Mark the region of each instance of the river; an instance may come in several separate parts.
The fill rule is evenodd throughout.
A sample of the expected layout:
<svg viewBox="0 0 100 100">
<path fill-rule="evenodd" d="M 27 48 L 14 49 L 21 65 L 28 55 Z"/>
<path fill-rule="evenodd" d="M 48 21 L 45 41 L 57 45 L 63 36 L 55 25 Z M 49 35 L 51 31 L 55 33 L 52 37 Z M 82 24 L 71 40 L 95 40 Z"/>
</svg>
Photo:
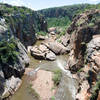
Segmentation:
<svg viewBox="0 0 100 100">
<path fill-rule="evenodd" d="M 36 68 L 40 67 L 41 69 L 46 70 L 52 71 L 58 68 L 62 70 L 62 76 L 61 81 L 58 88 L 55 96 L 55 100 L 75 100 L 75 95 L 77 88 L 77 83 L 73 78 L 72 80 L 72 76 L 70 72 L 64 69 L 65 65 L 66 67 L 66 63 L 68 56 L 66 55 L 61 55 L 56 57 L 58 58 L 54 61 L 37 60 L 32 57 L 29 55 L 31 60 L 30 65 L 31 68 Z M 31 93 L 30 92 L 29 84 L 28 80 L 26 76 L 25 76 L 22 78 L 23 82 L 21 86 L 17 92 L 11 97 L 11 100 L 39 100 L 34 96 L 34 92 L 33 94 Z M 40 41 L 39 41 L 35 44 L 38 45 L 42 42 Z"/>
</svg>

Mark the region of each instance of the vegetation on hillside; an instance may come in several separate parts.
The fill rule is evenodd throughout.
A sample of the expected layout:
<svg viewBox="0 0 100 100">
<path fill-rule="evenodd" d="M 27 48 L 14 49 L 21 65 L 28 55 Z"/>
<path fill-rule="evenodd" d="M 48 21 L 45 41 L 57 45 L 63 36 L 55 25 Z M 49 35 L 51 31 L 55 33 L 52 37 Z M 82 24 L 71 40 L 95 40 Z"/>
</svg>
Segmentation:
<svg viewBox="0 0 100 100">
<path fill-rule="evenodd" d="M 42 15 L 35 11 L 25 7 L 21 7 L 13 6 L 6 4 L 2 4 L 1 2 L 0 7 L 0 17 L 4 17 L 6 21 L 7 25 L 12 25 L 14 28 L 14 26 L 18 27 L 16 25 L 18 24 L 20 27 L 19 22 L 21 24 L 22 23 L 24 28 L 23 29 L 23 33 L 28 34 L 29 32 L 30 26 L 31 28 L 34 32 L 45 31 L 47 30 L 43 27 L 43 22 L 45 21 L 44 17 Z M 31 23 L 28 23 L 29 18 L 31 21 L 32 19 Z M 29 25 L 30 24 L 32 25 Z"/>
<path fill-rule="evenodd" d="M 79 5 L 74 5 L 68 6 L 58 7 L 45 9 L 38 11 L 40 13 L 44 15 L 48 23 L 48 27 L 57 26 L 68 26 L 71 22 L 74 17 L 78 14 L 90 9 L 100 9 L 100 4 L 95 5 L 87 4 L 77 4 Z"/>
<path fill-rule="evenodd" d="M 25 7 L 22 7 L 12 6 L 8 4 L 4 4 L 0 3 L 1 7 L 0 5 L 0 14 L 2 14 L 4 16 L 13 15 L 19 13 L 25 14 L 27 13 L 31 13 L 34 12 L 30 9 Z"/>
</svg>

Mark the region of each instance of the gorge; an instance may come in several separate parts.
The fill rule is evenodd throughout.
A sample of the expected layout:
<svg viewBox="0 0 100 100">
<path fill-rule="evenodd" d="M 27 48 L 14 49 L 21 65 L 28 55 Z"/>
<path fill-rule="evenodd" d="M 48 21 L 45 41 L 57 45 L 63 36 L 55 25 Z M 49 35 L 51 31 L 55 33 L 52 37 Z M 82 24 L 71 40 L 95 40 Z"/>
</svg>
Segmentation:
<svg viewBox="0 0 100 100">
<path fill-rule="evenodd" d="M 39 10 L 41 11 L 34 11 L 28 8 L 12 6 L 7 4 L 0 4 L 0 62 L 0 100 L 58 100 L 100 100 L 100 61 L 99 63 L 100 57 L 100 4 L 94 5 L 84 4 L 54 8 Z M 73 10 L 72 14 L 70 12 Z"/>
</svg>

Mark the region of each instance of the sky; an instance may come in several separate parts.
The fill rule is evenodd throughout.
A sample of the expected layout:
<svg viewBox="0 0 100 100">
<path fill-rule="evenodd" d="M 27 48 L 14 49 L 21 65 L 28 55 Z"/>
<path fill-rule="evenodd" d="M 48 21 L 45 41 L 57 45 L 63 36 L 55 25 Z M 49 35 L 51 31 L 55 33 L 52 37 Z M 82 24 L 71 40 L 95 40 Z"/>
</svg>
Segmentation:
<svg viewBox="0 0 100 100">
<path fill-rule="evenodd" d="M 34 10 L 38 10 L 46 8 L 55 7 L 63 6 L 66 5 L 79 4 L 84 3 L 95 4 L 100 3 L 100 0 L 0 0 L 0 2 L 5 3 L 11 4 L 12 5 L 21 6 L 25 6 Z"/>
</svg>

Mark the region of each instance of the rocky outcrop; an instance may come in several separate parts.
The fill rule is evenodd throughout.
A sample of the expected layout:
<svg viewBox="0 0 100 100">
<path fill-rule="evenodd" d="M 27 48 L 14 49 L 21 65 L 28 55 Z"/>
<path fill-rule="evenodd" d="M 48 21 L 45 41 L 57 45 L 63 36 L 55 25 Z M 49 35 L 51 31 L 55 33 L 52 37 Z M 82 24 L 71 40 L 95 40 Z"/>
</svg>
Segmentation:
<svg viewBox="0 0 100 100">
<path fill-rule="evenodd" d="M 48 48 L 56 54 L 63 54 L 67 52 L 66 46 L 65 48 L 61 43 L 60 43 L 56 41 L 52 42 L 46 43 L 45 44 L 47 47 Z"/>
<path fill-rule="evenodd" d="M 56 55 L 45 46 L 46 45 L 41 44 L 38 48 L 38 46 L 34 46 L 31 50 L 31 55 L 38 59 L 44 59 L 51 60 L 55 60 L 56 59 Z"/>
<path fill-rule="evenodd" d="M 94 11 L 96 10 L 92 11 L 89 12 L 88 10 L 86 13 L 81 14 L 75 18 L 71 25 L 68 29 L 68 31 L 67 29 L 68 34 L 72 34 L 70 35 L 71 37 L 69 41 L 71 43 L 69 44 L 71 48 L 70 49 L 70 54 L 71 58 L 69 59 L 74 59 L 74 60 L 75 64 L 77 61 L 77 64 L 75 65 L 74 63 L 74 67 L 73 65 L 69 65 L 71 68 L 75 68 L 75 66 L 76 66 L 76 70 L 80 68 L 80 66 L 84 64 L 84 60 L 86 48 L 86 44 L 89 43 L 90 40 L 92 39 L 93 35 L 99 34 L 100 33 L 99 28 L 99 24 L 98 17 L 94 17 L 97 16 L 99 16 L 100 11 L 98 10 Z M 95 18 L 96 19 L 95 22 L 93 22 L 91 21 Z M 67 63 L 70 63 L 71 64 L 71 60 Z M 90 25 L 91 24 L 93 25 Z"/>
<path fill-rule="evenodd" d="M 39 46 L 34 45 L 36 46 L 32 47 L 30 47 L 31 55 L 36 58 L 38 59 L 42 59 L 51 60 L 52 61 L 56 59 L 56 55 L 64 54 L 69 51 L 68 50 L 62 43 L 57 42 L 56 35 L 49 35 L 48 38 L 47 38 L 43 41 L 42 42 Z"/>
<path fill-rule="evenodd" d="M 99 21 L 100 15 L 100 10 L 93 10 L 89 11 L 84 12 L 86 13 L 81 14 L 76 17 L 75 18 L 72 23 L 70 27 L 68 28 L 67 33 L 66 35 L 69 36 L 70 34 L 70 38 L 71 39 L 67 40 L 69 44 L 67 44 L 67 48 L 69 48 L 70 46 L 69 57 L 67 61 L 67 64 L 66 69 L 68 69 L 74 74 L 77 76 L 77 80 L 79 81 L 79 87 L 78 92 L 76 98 L 76 99 L 81 100 L 90 100 L 90 97 L 92 97 L 92 89 L 95 85 L 96 82 L 98 82 L 97 77 L 100 71 L 100 62 L 99 64 L 100 56 L 100 34 L 100 19 Z M 97 96 L 95 96 L 95 100 L 97 99 Z"/>
</svg>

